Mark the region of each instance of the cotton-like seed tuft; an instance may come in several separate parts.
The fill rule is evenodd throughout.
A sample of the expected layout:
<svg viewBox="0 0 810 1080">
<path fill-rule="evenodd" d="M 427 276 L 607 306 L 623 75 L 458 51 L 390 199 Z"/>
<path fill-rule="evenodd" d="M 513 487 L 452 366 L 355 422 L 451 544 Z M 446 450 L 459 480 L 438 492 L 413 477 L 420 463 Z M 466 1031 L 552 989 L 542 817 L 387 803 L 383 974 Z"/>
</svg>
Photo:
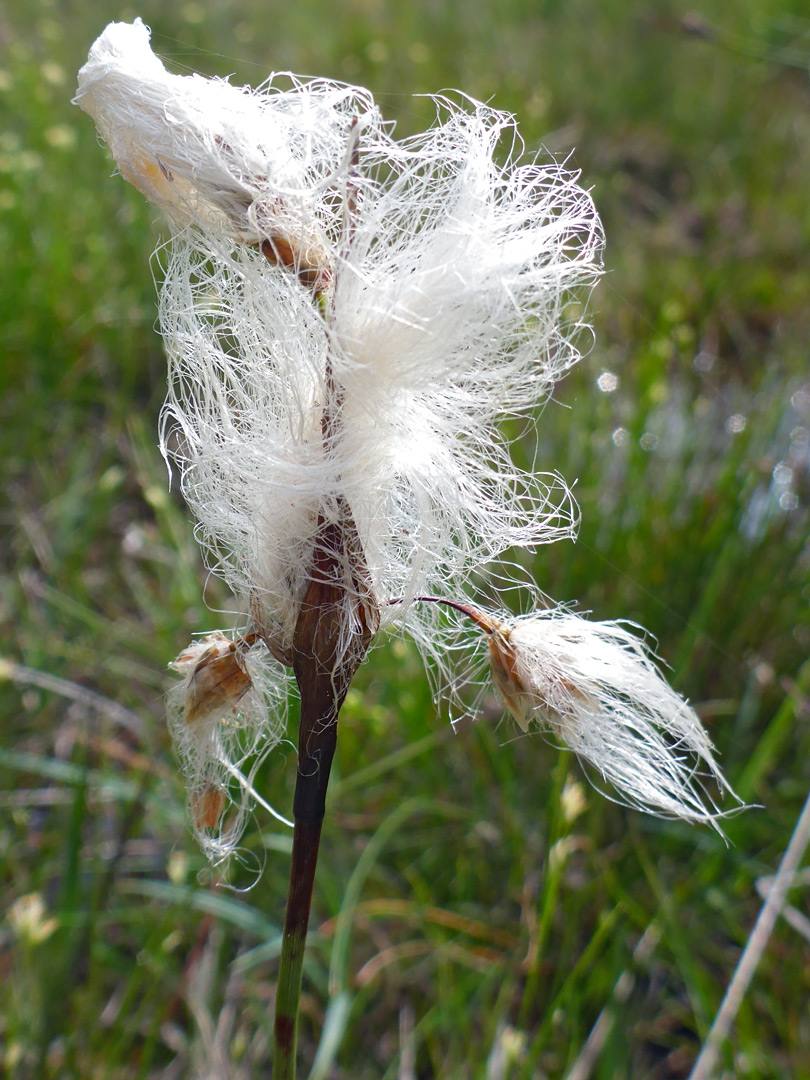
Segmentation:
<svg viewBox="0 0 810 1080">
<path fill-rule="evenodd" d="M 721 788 L 734 795 L 715 760 L 713 746 L 694 710 L 670 687 L 638 637 L 618 622 L 591 622 L 562 608 L 502 621 L 489 636 L 490 666 L 493 680 L 506 705 L 524 732 L 535 726 L 552 732 L 609 781 L 627 804 L 655 814 L 711 824 L 719 830 L 719 814 L 703 790 L 699 772 L 701 764 Z"/>
</svg>

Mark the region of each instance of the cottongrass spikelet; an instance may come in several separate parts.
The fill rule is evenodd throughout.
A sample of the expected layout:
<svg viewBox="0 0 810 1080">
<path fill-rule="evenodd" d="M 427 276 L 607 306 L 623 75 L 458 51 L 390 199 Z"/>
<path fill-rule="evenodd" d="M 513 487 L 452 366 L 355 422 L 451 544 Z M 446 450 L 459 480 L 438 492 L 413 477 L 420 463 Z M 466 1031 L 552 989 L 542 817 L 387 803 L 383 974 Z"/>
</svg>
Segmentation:
<svg viewBox="0 0 810 1080">
<path fill-rule="evenodd" d="M 570 173 L 557 166 L 494 162 L 499 144 L 516 140 L 513 118 L 474 102 L 459 103 L 437 98 L 438 123 L 426 133 L 398 144 L 389 140 L 365 147 L 361 136 L 356 223 L 352 243 L 336 280 L 330 332 L 336 377 L 346 392 L 341 438 L 347 488 L 380 603 L 402 596 L 406 603 L 384 609 L 391 620 L 404 617 L 411 597 L 426 589 L 456 594 L 472 573 L 511 546 L 531 547 L 572 534 L 577 513 L 563 482 L 557 477 L 521 471 L 513 462 L 498 422 L 533 410 L 578 355 L 563 330 L 563 311 L 575 286 L 591 285 L 598 271 L 601 235 L 592 202 Z"/>
<path fill-rule="evenodd" d="M 642 642 L 629 628 L 617 622 L 592 622 L 562 608 L 501 620 L 484 615 L 482 625 L 489 635 L 490 668 L 493 681 L 506 706 L 524 732 L 534 726 L 551 732 L 610 783 L 627 805 L 663 816 L 711 824 L 720 831 L 718 811 L 705 795 L 699 770 L 702 764 L 720 788 L 734 794 L 714 759 L 714 747 L 693 709 L 667 683 Z"/>
<path fill-rule="evenodd" d="M 530 412 L 578 356 L 571 339 L 579 324 L 570 304 L 600 273 L 601 229 L 590 197 L 563 166 L 523 160 L 513 117 L 473 101 L 436 98 L 438 121 L 426 134 L 396 142 L 367 91 L 317 79 L 280 90 L 275 76 L 258 92 L 196 77 L 170 75 L 150 50 L 144 25 L 112 24 L 97 42 L 81 75 L 77 101 L 94 116 L 124 175 L 167 211 L 176 228 L 165 257 L 159 316 L 170 364 L 170 388 L 163 418 L 163 451 L 176 463 L 210 565 L 242 599 L 275 655 L 287 659 L 320 528 L 342 520 L 362 554 L 364 591 L 378 603 L 384 623 L 405 620 L 423 645 L 431 632 L 431 615 L 409 609 L 417 592 L 456 592 L 478 567 L 514 545 L 532 546 L 572 534 L 577 512 L 561 478 L 520 471 L 511 460 L 499 421 Z M 279 237 L 298 257 L 268 259 L 265 241 Z M 346 565 L 344 582 L 359 577 Z M 317 283 L 301 270 L 316 269 Z"/>
<path fill-rule="evenodd" d="M 234 642 L 218 631 L 190 644 L 170 665 L 182 678 L 169 692 L 167 702 L 168 727 L 186 779 L 189 812 L 194 832 L 205 854 L 216 864 L 232 851 L 243 829 L 252 798 L 258 797 L 251 782 L 258 766 L 283 736 L 286 716 L 286 673 L 269 655 L 265 646 L 254 636 Z M 235 812 L 228 818 L 225 809 L 230 806 Z M 241 770 L 249 762 L 246 776 Z"/>
</svg>

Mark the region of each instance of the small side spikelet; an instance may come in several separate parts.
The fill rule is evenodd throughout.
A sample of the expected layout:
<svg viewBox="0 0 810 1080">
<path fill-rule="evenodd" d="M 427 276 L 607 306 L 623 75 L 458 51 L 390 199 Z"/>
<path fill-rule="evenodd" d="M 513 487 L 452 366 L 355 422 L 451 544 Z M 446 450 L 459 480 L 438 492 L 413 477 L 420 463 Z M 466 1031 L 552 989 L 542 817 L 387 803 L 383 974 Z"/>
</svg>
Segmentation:
<svg viewBox="0 0 810 1080">
<path fill-rule="evenodd" d="M 719 786 L 734 795 L 715 760 L 713 745 L 693 709 L 669 686 L 639 638 L 618 622 L 591 622 L 562 608 L 498 622 L 489 634 L 490 666 L 493 680 L 505 704 L 524 732 L 534 725 L 549 730 L 615 787 L 625 804 L 663 816 L 717 825 L 719 814 L 703 791 L 698 771 L 702 762 Z"/>
<path fill-rule="evenodd" d="M 187 647 L 170 665 L 183 679 L 168 692 L 167 707 L 169 729 L 187 781 L 188 803 L 193 830 L 206 855 L 216 864 L 229 855 L 240 837 L 252 794 L 252 777 L 259 763 L 278 742 L 283 731 L 286 696 L 283 680 L 284 669 L 270 657 L 264 645 L 250 637 L 234 642 L 217 631 Z M 240 771 L 245 760 L 251 759 L 251 769 L 247 776 Z M 236 813 L 224 821 L 227 804 L 232 803 Z"/>
</svg>

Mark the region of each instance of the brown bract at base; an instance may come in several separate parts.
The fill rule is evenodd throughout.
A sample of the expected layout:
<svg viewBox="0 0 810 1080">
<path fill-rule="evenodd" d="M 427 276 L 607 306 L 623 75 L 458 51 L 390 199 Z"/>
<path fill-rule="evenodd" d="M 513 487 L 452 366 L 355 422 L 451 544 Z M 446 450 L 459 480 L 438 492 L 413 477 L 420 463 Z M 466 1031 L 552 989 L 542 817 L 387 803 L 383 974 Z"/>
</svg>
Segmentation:
<svg viewBox="0 0 810 1080">
<path fill-rule="evenodd" d="M 320 515 L 311 578 L 300 608 L 293 639 L 293 666 L 301 696 L 298 779 L 294 807 L 295 819 L 313 820 L 323 816 L 326 785 L 335 742 L 337 717 L 357 668 L 362 661 L 379 626 L 379 611 L 371 590 L 368 573 L 354 523 L 346 503 L 339 501 L 340 515 L 338 521 L 326 522 Z"/>
</svg>

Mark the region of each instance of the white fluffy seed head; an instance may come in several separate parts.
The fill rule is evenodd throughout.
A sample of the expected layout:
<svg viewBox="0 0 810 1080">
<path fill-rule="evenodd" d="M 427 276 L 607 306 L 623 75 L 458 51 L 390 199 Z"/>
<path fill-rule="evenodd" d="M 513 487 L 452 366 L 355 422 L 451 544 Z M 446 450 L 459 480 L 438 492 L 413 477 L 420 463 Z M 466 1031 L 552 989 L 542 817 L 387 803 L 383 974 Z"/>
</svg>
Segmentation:
<svg viewBox="0 0 810 1080">
<path fill-rule="evenodd" d="M 283 736 L 286 716 L 286 676 L 283 668 L 270 657 L 263 643 L 234 642 L 218 631 L 187 647 L 170 666 L 182 677 L 169 692 L 167 702 L 168 726 L 186 779 L 189 811 L 194 832 L 205 854 L 216 864 L 224 860 L 235 848 L 251 806 L 252 778 L 258 765 Z"/>
<path fill-rule="evenodd" d="M 211 564 L 241 597 L 260 607 L 265 624 L 288 648 L 319 513 L 334 514 L 338 499 L 348 502 L 381 607 L 394 596 L 407 601 L 384 611 L 387 621 L 401 620 L 418 592 L 458 587 L 477 567 L 512 546 L 531 546 L 572 534 L 576 515 L 570 495 L 558 476 L 523 473 L 513 465 L 498 423 L 534 408 L 577 357 L 571 336 L 578 322 L 568 305 L 599 273 L 601 231 L 590 197 L 564 167 L 518 160 L 519 139 L 512 117 L 475 102 L 437 99 L 438 123 L 425 134 L 395 142 L 366 90 L 323 81 L 299 82 L 281 92 L 273 80 L 256 93 L 218 80 L 168 74 L 149 48 L 147 29 L 139 22 L 107 27 L 82 70 L 77 101 L 93 115 L 124 174 L 167 211 L 175 224 L 161 291 L 161 324 L 170 360 L 170 391 L 164 415 L 164 448 L 176 461 Z M 269 264 L 257 244 L 279 232 L 279 214 L 298 252 L 316 236 L 335 283 L 326 320 L 295 272 Z M 324 452 L 320 420 L 330 392 L 324 371 L 329 356 L 338 415 L 330 453 Z M 514 149 L 504 162 L 495 160 L 504 143 Z"/>
<path fill-rule="evenodd" d="M 693 709 L 669 686 L 640 639 L 625 626 L 615 622 L 591 622 L 562 608 L 504 621 L 489 637 L 491 674 L 505 704 L 524 732 L 534 725 L 552 732 L 611 783 L 626 804 L 663 816 L 717 825 L 720 815 L 702 788 L 700 768 L 733 795 L 715 760 L 713 745 Z"/>
<path fill-rule="evenodd" d="M 436 98 L 437 122 L 425 133 L 397 143 L 366 90 L 331 82 L 273 76 L 258 92 L 167 71 L 150 50 L 148 29 L 139 21 L 107 27 L 80 73 L 76 102 L 93 116 L 123 175 L 167 213 L 174 234 L 161 251 L 160 321 L 169 359 L 169 391 L 162 418 L 162 451 L 176 464 L 209 566 L 226 580 L 276 656 L 288 660 L 301 601 L 311 575 L 318 538 L 334 522 L 353 538 L 339 566 L 349 622 L 370 598 L 378 603 L 383 623 L 404 622 L 427 654 L 438 657 L 436 609 L 412 604 L 421 593 L 456 596 L 474 573 L 511 547 L 530 547 L 573 534 L 577 516 L 572 496 L 558 475 L 522 471 L 512 461 L 501 421 L 528 417 L 576 359 L 583 297 L 600 272 L 601 230 L 590 196 L 564 166 L 524 157 L 513 117 L 472 100 Z M 190 730 L 184 719 L 189 688 L 176 691 L 173 724 L 206 828 L 218 815 L 226 734 L 262 729 L 250 652 L 243 657 L 254 684 L 234 705 L 233 716 Z"/>
</svg>

